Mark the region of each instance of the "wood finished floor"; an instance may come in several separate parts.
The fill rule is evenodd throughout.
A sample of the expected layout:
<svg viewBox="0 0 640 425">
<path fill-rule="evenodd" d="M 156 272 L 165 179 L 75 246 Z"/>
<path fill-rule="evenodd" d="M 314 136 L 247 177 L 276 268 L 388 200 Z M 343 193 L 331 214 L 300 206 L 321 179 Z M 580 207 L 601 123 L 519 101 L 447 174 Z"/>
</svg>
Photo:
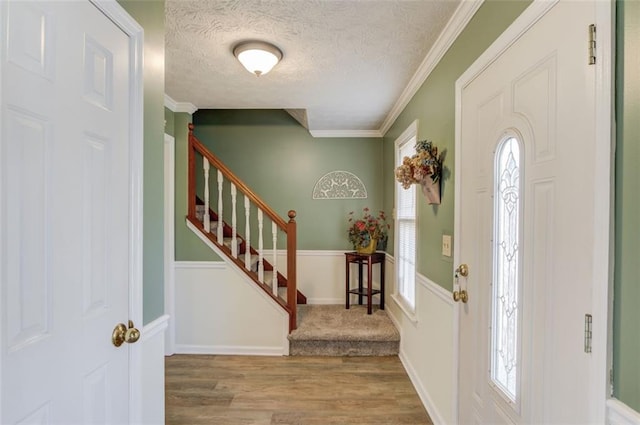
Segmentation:
<svg viewBox="0 0 640 425">
<path fill-rule="evenodd" d="M 354 424 L 381 425 L 422 425 L 432 424 L 397 356 L 389 357 L 282 357 L 176 355 L 166 358 L 166 425 L 210 425 L 349 425 Z"/>
</svg>

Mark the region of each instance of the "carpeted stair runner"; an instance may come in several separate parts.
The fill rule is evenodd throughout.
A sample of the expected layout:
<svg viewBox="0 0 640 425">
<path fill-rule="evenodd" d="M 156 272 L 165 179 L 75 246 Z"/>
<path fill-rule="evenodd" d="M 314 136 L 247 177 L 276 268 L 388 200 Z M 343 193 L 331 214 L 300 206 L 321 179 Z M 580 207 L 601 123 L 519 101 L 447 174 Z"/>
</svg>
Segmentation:
<svg viewBox="0 0 640 425">
<path fill-rule="evenodd" d="M 290 347 L 290 355 L 295 356 L 381 356 L 398 355 L 400 335 L 388 316 L 386 312 L 376 307 L 371 315 L 367 315 L 366 306 L 352 305 L 348 311 L 344 305 L 298 305 L 298 328 L 289 335 Z"/>
</svg>

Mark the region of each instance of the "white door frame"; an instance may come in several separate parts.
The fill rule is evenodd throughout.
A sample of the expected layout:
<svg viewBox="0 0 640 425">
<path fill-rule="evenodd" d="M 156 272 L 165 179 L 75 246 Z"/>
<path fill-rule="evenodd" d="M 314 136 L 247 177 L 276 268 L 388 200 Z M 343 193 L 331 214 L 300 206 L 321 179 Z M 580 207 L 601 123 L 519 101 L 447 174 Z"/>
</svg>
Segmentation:
<svg viewBox="0 0 640 425">
<path fill-rule="evenodd" d="M 594 216 L 593 229 L 595 237 L 593 250 L 594 258 L 603 260 L 593 264 L 593 275 L 592 314 L 594 318 L 592 348 L 594 385 L 591 386 L 591 400 L 600 400 L 602 403 L 590 403 L 590 417 L 594 422 L 605 423 L 606 401 L 610 396 L 608 371 L 611 364 L 611 324 L 613 284 L 613 202 L 594 205 Z M 594 189 L 596 199 L 612 199 L 614 193 L 612 173 L 613 143 L 613 110 L 614 20 L 614 2 L 609 1 L 595 1 L 597 34 L 596 87 L 595 99 L 596 111 L 596 159 L 598 163 L 594 171 L 596 185 Z M 461 152 L 462 91 L 471 82 L 552 8 L 559 0 L 535 0 L 458 79 L 455 88 L 455 152 Z M 460 261 L 459 245 L 461 217 L 460 204 L 460 176 L 461 172 L 460 155 L 455 155 L 454 265 Z M 459 326 L 460 304 L 454 303 L 454 365 L 459 365 Z M 458 373 L 459 367 L 455 367 L 453 375 L 453 407 L 452 418 L 458 423 L 459 398 Z M 585 28 L 585 46 L 587 42 L 587 28 Z M 585 63 L 587 59 L 587 51 L 585 47 Z M 608 227 L 597 223 L 609 223 Z"/>
<path fill-rule="evenodd" d="M 143 283 L 142 279 L 143 217 L 143 101 L 143 28 L 114 0 L 88 0 L 93 4 L 106 16 L 112 21 L 129 37 L 131 71 L 130 80 L 130 124 L 129 128 L 130 152 L 130 209 L 129 213 L 131 230 L 129 245 L 131 255 L 129 270 L 129 317 L 141 328 L 143 319 L 142 310 L 142 293 Z M 140 347 L 132 345 L 130 351 L 130 375 L 129 379 L 130 399 L 130 423 L 140 423 L 141 413 L 141 374 Z M 0 325 L 0 338 L 3 338 L 2 331 L 3 327 Z M 0 417 L 2 417 L 1 405 L 0 403 Z M 0 364 L 2 360 L 0 350 Z M 0 392 L 0 401 L 3 396 Z"/>
<path fill-rule="evenodd" d="M 169 319 L 165 347 L 165 355 L 169 356 L 175 354 L 175 220 L 175 137 L 165 133 L 164 138 L 164 247 L 164 302 L 165 314 L 169 315 Z"/>
</svg>

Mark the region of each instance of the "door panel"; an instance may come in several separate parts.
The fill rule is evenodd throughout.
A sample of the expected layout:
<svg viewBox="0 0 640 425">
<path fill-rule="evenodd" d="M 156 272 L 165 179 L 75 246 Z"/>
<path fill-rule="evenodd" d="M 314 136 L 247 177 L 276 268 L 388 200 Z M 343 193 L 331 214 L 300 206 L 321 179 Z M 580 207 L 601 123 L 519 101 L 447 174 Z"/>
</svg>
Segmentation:
<svg viewBox="0 0 640 425">
<path fill-rule="evenodd" d="M 130 49 L 128 36 L 90 2 L 37 2 L 9 1 L 0 3 L 3 37 L 6 41 L 0 60 L 2 121 L 0 230 L 2 237 L 0 272 L 2 283 L 1 309 L 3 329 L 1 364 L 2 392 L 1 423 L 91 424 L 96 423 L 127 423 L 129 419 L 129 350 L 127 345 L 116 349 L 111 343 L 111 332 L 118 322 L 126 322 L 129 316 L 129 276 L 130 240 L 129 210 L 130 152 L 129 129 Z"/>
<path fill-rule="evenodd" d="M 560 1 L 481 73 L 462 89 L 459 199 L 460 227 L 457 231 L 459 247 L 459 262 L 469 264 L 469 277 L 458 277 L 459 285 L 469 291 L 469 302 L 460 307 L 460 398 L 459 411 L 460 423 L 588 423 L 590 356 L 584 352 L 584 316 L 591 308 L 593 245 L 593 168 L 596 162 L 595 147 L 594 67 L 587 64 L 587 27 L 595 21 L 595 3 Z M 517 348 L 516 400 L 512 401 L 492 380 L 491 343 L 497 325 L 492 321 L 493 299 L 497 276 L 494 271 L 494 245 L 501 241 L 493 226 L 499 178 L 496 174 L 495 155 L 500 143 L 511 137 L 519 139 L 521 151 L 519 189 L 521 209 L 518 228 L 513 230 L 519 234 L 517 281 L 517 301 L 514 305 L 517 322 L 515 344 Z"/>
</svg>

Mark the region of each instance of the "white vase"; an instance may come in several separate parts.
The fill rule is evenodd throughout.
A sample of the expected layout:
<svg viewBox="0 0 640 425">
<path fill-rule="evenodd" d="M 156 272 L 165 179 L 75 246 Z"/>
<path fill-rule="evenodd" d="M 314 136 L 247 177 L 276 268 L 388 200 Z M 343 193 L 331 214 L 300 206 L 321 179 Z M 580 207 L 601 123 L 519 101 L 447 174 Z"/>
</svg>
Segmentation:
<svg viewBox="0 0 640 425">
<path fill-rule="evenodd" d="M 433 181 L 429 175 L 420 182 L 422 192 L 427 200 L 428 204 L 440 205 L 440 178 L 437 182 L 433 182 Z"/>
</svg>

